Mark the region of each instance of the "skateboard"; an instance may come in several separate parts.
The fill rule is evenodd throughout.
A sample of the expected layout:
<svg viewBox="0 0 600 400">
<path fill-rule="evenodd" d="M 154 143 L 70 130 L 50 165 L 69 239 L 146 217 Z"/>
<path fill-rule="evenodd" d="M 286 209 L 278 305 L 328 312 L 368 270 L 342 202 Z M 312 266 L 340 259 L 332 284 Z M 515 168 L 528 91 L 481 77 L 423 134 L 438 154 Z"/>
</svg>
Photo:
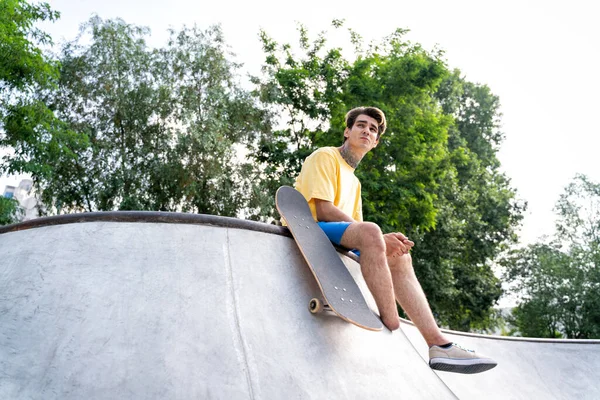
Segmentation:
<svg viewBox="0 0 600 400">
<path fill-rule="evenodd" d="M 309 301 L 309 310 L 314 314 L 325 310 L 331 311 L 348 322 L 368 330 L 378 331 L 382 329 L 383 325 L 380 319 L 368 306 L 357 284 L 326 235 L 314 220 L 307 202 L 302 194 L 290 186 L 282 186 L 276 192 L 276 207 L 286 224 L 316 280 L 321 291 L 324 299 L 314 298 Z"/>
</svg>

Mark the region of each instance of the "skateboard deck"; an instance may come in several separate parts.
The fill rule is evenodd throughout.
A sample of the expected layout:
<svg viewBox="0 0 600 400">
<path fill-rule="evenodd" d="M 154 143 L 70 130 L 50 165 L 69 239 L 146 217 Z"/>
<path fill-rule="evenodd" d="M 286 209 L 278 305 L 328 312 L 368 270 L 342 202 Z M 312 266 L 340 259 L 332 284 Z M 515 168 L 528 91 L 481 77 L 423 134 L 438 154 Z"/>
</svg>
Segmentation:
<svg viewBox="0 0 600 400">
<path fill-rule="evenodd" d="M 324 297 L 324 303 L 318 298 L 310 299 L 309 308 L 313 313 L 319 312 L 324 309 L 331 310 L 341 318 L 364 329 L 378 331 L 382 329 L 383 325 L 380 319 L 368 306 L 357 284 L 326 235 L 314 220 L 307 202 L 302 194 L 290 186 L 281 186 L 276 193 L 276 206 L 280 214 L 286 222 L 287 226 L 314 276 Z"/>
</svg>

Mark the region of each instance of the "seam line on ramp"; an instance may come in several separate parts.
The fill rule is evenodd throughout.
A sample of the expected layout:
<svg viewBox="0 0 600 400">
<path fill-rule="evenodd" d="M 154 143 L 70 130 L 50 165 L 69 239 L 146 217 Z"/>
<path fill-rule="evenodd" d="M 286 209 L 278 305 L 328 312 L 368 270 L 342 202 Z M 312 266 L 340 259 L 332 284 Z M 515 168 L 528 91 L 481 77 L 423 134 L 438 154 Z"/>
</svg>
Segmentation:
<svg viewBox="0 0 600 400">
<path fill-rule="evenodd" d="M 411 341 L 403 330 L 402 331 L 402 325 L 397 331 L 404 337 L 404 341 L 408 343 L 416 354 L 424 361 L 428 368 L 430 368 L 429 365 L 428 360 L 423 357 L 415 346 L 415 344 Z M 441 384 L 447 388 L 449 392 L 453 395 L 456 400 L 460 399 L 457 394 L 453 391 L 439 375 L 437 372 L 432 369 L 430 369 L 432 373 Z"/>
<path fill-rule="evenodd" d="M 233 268 L 231 263 L 229 229 L 226 229 L 226 242 L 224 247 L 225 266 L 227 270 L 227 283 L 232 300 L 233 306 L 232 314 L 233 316 L 233 322 L 232 327 L 235 332 L 234 346 L 236 347 L 238 354 L 243 365 L 245 378 L 247 383 L 250 399 L 254 400 L 255 399 L 247 353 L 247 347 L 242 335 L 238 307 L 238 301 L 233 282 Z"/>
</svg>

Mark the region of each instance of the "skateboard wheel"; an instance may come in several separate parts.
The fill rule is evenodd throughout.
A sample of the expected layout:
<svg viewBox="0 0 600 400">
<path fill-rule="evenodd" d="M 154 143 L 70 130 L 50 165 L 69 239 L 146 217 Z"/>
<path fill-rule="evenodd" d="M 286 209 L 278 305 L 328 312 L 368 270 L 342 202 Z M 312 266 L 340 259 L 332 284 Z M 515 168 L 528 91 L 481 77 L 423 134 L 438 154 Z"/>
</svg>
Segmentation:
<svg viewBox="0 0 600 400">
<path fill-rule="evenodd" d="M 314 298 L 310 300 L 309 305 L 309 311 L 314 314 L 322 312 L 324 308 L 323 302 L 319 299 L 318 298 Z"/>
</svg>

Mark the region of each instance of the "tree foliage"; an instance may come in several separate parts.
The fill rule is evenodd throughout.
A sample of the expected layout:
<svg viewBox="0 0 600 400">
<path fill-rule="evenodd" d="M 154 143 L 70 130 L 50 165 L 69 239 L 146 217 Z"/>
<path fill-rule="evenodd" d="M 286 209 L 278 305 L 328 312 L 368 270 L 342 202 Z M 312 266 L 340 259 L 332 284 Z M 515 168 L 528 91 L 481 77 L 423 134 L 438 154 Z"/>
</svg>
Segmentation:
<svg viewBox="0 0 600 400">
<path fill-rule="evenodd" d="M 493 273 L 491 265 L 498 255 L 517 240 L 515 229 L 521 220 L 525 204 L 516 200 L 516 193 L 506 176 L 499 171 L 500 164 L 495 154 L 504 139 L 499 127 L 501 118 L 499 100 L 487 86 L 467 82 L 457 69 L 446 77 L 436 94 L 444 113 L 453 117 L 453 122 L 448 131 L 446 175 L 436 191 L 435 207 L 438 211 L 435 229 L 423 232 L 414 256 L 421 269 L 421 279 L 431 285 L 428 291 L 434 300 L 434 312 L 452 328 L 461 330 L 490 328 L 494 326 L 494 314 L 491 309 L 502 293 L 500 281 Z M 446 290 L 436 290 L 437 286 Z"/>
<path fill-rule="evenodd" d="M 343 57 L 340 48 L 327 48 L 325 31 L 311 42 L 305 28 L 299 27 L 299 55 L 295 54 L 291 45 L 279 44 L 262 32 L 261 36 L 266 57 L 263 78 L 254 80 L 260 85 L 261 98 L 288 121 L 270 135 L 263 136 L 256 157 L 257 162 L 265 164 L 264 186 L 270 190 L 283 183 L 290 184 L 298 173 L 303 159 L 318 147 L 326 145 L 337 146 L 341 145 L 345 112 L 356 106 L 371 105 L 381 108 L 388 118 L 388 130 L 381 138 L 380 145 L 366 156 L 356 172 L 363 185 L 363 202 L 365 219 L 376 222 L 386 231 L 403 231 L 418 242 L 413 253 L 417 273 L 439 321 L 455 329 L 489 328 L 494 324 L 492 307 L 502 292 L 499 280 L 492 274 L 491 263 L 503 248 L 517 238 L 514 233 L 524 206 L 515 201 L 515 193 L 506 177 L 498 171 L 499 163 L 496 154 L 503 138 L 499 130 L 499 101 L 486 86 L 473 84 L 448 69 L 439 51 L 428 51 L 403 39 L 406 31 L 399 29 L 380 43 L 365 47 L 357 34 L 350 30 L 351 40 L 356 50 L 355 59 L 350 61 Z M 334 26 L 339 29 L 343 23 L 334 20 Z"/>
<path fill-rule="evenodd" d="M 58 120 L 54 126 L 46 127 L 22 115 L 14 120 L 14 129 L 10 130 L 11 146 L 21 150 L 9 161 L 12 168 L 31 173 L 42 194 L 43 203 L 57 212 L 108 210 L 176 210 L 233 216 L 250 204 L 252 191 L 242 190 L 249 182 L 253 169 L 236 158 L 236 147 L 253 140 L 255 132 L 265 126 L 264 116 L 249 94 L 240 88 L 234 73 L 239 66 L 228 60 L 230 55 L 218 25 L 203 31 L 195 27 L 172 32 L 168 46 L 153 50 L 145 44 L 149 29 L 128 24 L 119 19 L 106 21 L 94 16 L 82 28 L 77 38 L 63 46 L 60 56 L 61 65 L 58 89 L 41 95 L 43 102 L 50 104 Z"/>
<path fill-rule="evenodd" d="M 10 198 L 0 197 L 0 225 L 6 225 L 19 222 L 21 220 L 23 213 L 21 207 L 16 199 Z"/>
<path fill-rule="evenodd" d="M 39 46 L 52 44 L 51 37 L 46 33 L 35 27 L 35 23 L 41 21 L 54 21 L 59 17 L 59 13 L 50 9 L 49 3 L 30 4 L 23 0 L 1 0 L 0 5 L 0 88 L 4 102 L 6 100 L 5 95 L 12 90 L 26 91 L 38 87 L 47 85 L 52 78 L 56 77 L 56 64 L 43 53 Z"/>
<path fill-rule="evenodd" d="M 236 80 L 235 71 L 241 66 L 228 60 L 228 53 L 220 27 L 214 27 L 204 32 L 197 29 L 184 29 L 178 33 L 173 32 L 167 51 L 168 61 L 167 73 L 174 78 L 170 83 L 172 94 L 171 100 L 176 106 L 173 121 L 182 126 L 177 133 L 178 140 L 175 150 L 179 161 L 183 209 L 203 213 L 234 216 L 243 211 L 248 213 L 254 199 L 253 184 L 254 167 L 245 161 L 241 162 L 242 157 L 237 154 L 256 140 L 255 136 L 269 128 L 267 116 L 256 104 L 251 94 L 242 89 Z"/>
<path fill-rule="evenodd" d="M 9 150 L 9 155 L 3 157 L 0 173 L 36 172 L 41 174 L 48 173 L 49 166 L 38 162 L 34 168 L 24 159 L 12 162 L 24 154 L 34 154 L 42 158 L 55 151 L 56 142 L 48 139 L 55 127 L 60 124 L 39 95 L 53 89 L 58 75 L 58 63 L 45 54 L 41 47 L 52 45 L 51 37 L 40 29 L 36 28 L 35 24 L 42 21 L 54 21 L 59 17 L 59 13 L 52 10 L 47 3 L 30 4 L 22 0 L 1 0 L 0 5 L 0 147 Z"/>
<path fill-rule="evenodd" d="M 578 175 L 567 187 L 556 204 L 555 210 L 558 216 L 556 234 L 547 243 L 542 241 L 520 249 L 513 250 L 503 262 L 506 269 L 506 279 L 514 284 L 514 290 L 520 297 L 519 303 L 513 311 L 512 322 L 519 335 L 537 337 L 600 338 L 600 256 L 600 184 L 592 182 L 587 176 Z"/>
</svg>

